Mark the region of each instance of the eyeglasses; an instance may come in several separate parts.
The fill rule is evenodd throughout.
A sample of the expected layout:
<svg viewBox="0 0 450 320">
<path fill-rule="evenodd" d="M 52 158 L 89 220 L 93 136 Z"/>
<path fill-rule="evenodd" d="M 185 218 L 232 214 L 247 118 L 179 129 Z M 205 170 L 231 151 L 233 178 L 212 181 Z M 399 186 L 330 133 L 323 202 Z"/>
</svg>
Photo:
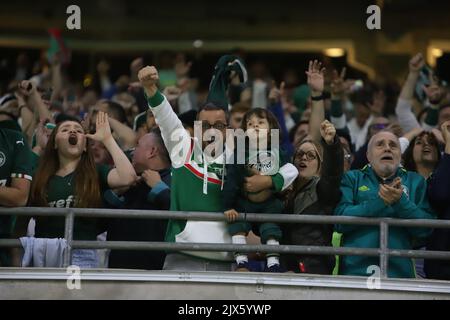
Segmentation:
<svg viewBox="0 0 450 320">
<path fill-rule="evenodd" d="M 212 128 L 218 130 L 222 130 L 228 127 L 227 126 L 227 125 L 221 122 L 217 122 L 212 125 L 206 121 L 202 121 L 202 128 L 204 131 L 208 130 Z"/>
<path fill-rule="evenodd" d="M 309 151 L 305 153 L 306 152 L 300 151 L 299 151 L 296 156 L 295 159 L 298 160 L 302 159 L 305 154 L 306 156 L 307 161 L 312 161 L 317 159 L 317 155 L 316 154 L 314 151 Z"/>
<path fill-rule="evenodd" d="M 350 161 L 352 157 L 353 156 L 349 153 L 345 153 L 344 156 L 344 160 L 346 161 Z"/>
</svg>

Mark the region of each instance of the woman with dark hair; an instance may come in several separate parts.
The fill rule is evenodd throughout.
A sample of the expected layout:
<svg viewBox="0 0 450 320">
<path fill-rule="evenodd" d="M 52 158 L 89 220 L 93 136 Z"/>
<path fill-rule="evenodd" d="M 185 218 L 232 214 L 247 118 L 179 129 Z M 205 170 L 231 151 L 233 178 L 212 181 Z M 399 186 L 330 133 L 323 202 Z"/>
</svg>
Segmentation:
<svg viewBox="0 0 450 320">
<path fill-rule="evenodd" d="M 402 155 L 403 165 L 406 170 L 416 172 L 423 176 L 427 180 L 433 172 L 440 160 L 441 156 L 439 148 L 439 142 L 433 132 L 423 131 L 412 139 L 408 147 Z"/>
<path fill-rule="evenodd" d="M 99 112 L 96 121 L 96 134 L 86 134 L 80 122 L 69 120 L 64 121 L 58 124 L 50 136 L 44 152 L 39 161 L 39 166 L 35 174 L 31 189 L 30 202 L 31 206 L 67 208 L 71 207 L 82 208 L 97 208 L 102 207 L 102 195 L 104 189 L 124 187 L 132 184 L 136 179 L 136 174 L 130 162 L 112 137 L 107 115 L 103 112 Z M 37 217 L 36 221 L 35 236 L 41 238 L 56 238 L 64 236 L 64 220 L 52 217 Z M 74 234 L 74 240 L 95 240 L 97 235 L 101 232 L 96 221 L 88 218 L 75 219 Z M 96 166 L 89 143 L 88 138 L 103 143 L 113 159 L 115 168 L 111 169 L 106 166 Z M 83 267 L 98 267 L 98 262 L 95 250 L 73 250 L 72 263 Z"/>
<path fill-rule="evenodd" d="M 402 164 L 406 170 L 416 172 L 428 181 L 438 165 L 441 158 L 441 154 L 438 140 L 433 132 L 418 130 L 416 136 L 412 138 L 408 147 L 402 155 Z M 424 259 L 415 259 L 415 264 L 416 274 L 420 277 L 425 278 L 424 265 Z M 425 242 L 415 244 L 416 249 L 420 249 L 425 250 Z"/>
</svg>

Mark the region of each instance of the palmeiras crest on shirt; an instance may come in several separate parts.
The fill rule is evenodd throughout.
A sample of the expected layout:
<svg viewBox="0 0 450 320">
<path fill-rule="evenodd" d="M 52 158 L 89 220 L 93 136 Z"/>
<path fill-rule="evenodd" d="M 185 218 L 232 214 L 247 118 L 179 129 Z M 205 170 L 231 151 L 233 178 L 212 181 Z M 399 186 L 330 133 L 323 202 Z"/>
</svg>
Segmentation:
<svg viewBox="0 0 450 320">
<path fill-rule="evenodd" d="M 408 199 L 409 197 L 409 190 L 407 186 L 403 185 L 402 186 L 403 192 Z"/>
<path fill-rule="evenodd" d="M 275 175 L 279 170 L 279 156 L 278 152 L 272 151 L 261 151 L 257 152 L 250 152 L 250 156 L 248 160 L 247 168 L 250 170 L 254 170 L 258 171 L 262 175 Z"/>
<path fill-rule="evenodd" d="M 6 157 L 4 153 L 0 151 L 0 167 L 1 167 L 5 164 L 6 160 Z"/>
</svg>

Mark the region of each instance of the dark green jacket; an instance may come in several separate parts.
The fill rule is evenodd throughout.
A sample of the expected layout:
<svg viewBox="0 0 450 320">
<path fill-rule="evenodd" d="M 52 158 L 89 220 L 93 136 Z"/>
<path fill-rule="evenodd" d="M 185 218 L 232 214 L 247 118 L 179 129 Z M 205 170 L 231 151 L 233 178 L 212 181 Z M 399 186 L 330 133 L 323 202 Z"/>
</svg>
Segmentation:
<svg viewBox="0 0 450 320">
<path fill-rule="evenodd" d="M 378 195 L 380 182 L 374 171 L 369 165 L 360 170 L 350 171 L 345 174 L 341 183 L 342 198 L 335 211 L 335 215 L 380 218 L 384 217 L 402 219 L 431 219 L 436 217 L 431 209 L 426 195 L 427 187 L 425 179 L 416 173 L 407 171 L 402 168 L 398 169 L 396 176 L 401 177 L 404 192 L 400 200 L 392 206 L 387 206 Z M 336 225 L 337 232 L 343 233 L 343 247 L 378 248 L 380 243 L 379 236 L 379 226 Z M 412 249 L 412 244 L 415 239 L 429 236 L 432 230 L 425 228 L 389 227 L 388 247 L 392 249 Z M 379 257 L 346 256 L 341 258 L 339 274 L 366 276 L 373 274 L 367 272 L 367 268 L 372 265 L 379 265 Z M 408 278 L 415 277 L 415 272 L 413 260 L 405 258 L 390 258 L 389 263 L 388 276 L 396 278 Z"/>
</svg>

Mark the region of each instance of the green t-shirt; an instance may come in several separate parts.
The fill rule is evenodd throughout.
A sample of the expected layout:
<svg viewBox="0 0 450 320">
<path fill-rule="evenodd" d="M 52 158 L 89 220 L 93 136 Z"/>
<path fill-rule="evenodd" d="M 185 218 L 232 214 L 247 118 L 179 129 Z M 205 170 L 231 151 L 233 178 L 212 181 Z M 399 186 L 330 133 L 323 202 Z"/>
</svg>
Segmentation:
<svg viewBox="0 0 450 320">
<path fill-rule="evenodd" d="M 32 179 L 32 158 L 31 151 L 23 135 L 18 131 L 0 128 L 0 186 L 10 187 L 11 185 L 12 178 L 22 178 L 31 181 Z M 0 216 L 0 237 L 10 236 L 13 227 L 15 219 L 5 216 Z"/>
<path fill-rule="evenodd" d="M 70 208 L 74 206 L 75 200 L 75 181 L 74 172 L 64 177 L 56 176 L 51 177 L 48 184 L 48 203 L 49 207 L 64 208 Z M 64 227 L 65 219 L 62 217 L 36 217 L 36 228 L 35 237 L 48 238 L 64 237 Z M 98 219 L 88 218 L 75 218 L 74 229 L 74 234 L 73 238 L 76 240 L 95 240 L 97 235 L 102 232 Z M 108 188 L 107 181 L 107 177 L 111 168 L 105 165 L 97 165 L 97 171 L 99 178 L 101 193 Z"/>
</svg>

